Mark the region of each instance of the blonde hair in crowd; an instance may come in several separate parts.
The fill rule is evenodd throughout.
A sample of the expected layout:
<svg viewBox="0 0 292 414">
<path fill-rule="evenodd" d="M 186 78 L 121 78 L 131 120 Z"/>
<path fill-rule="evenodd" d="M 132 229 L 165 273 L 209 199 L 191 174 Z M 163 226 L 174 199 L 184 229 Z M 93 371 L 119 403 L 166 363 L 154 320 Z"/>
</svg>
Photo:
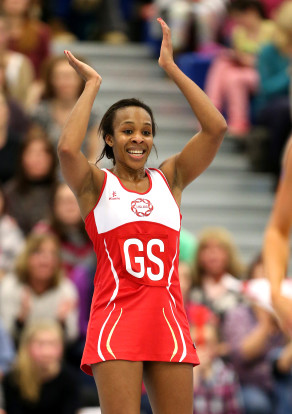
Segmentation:
<svg viewBox="0 0 292 414">
<path fill-rule="evenodd" d="M 288 47 L 291 46 L 292 40 L 292 1 L 289 0 L 282 3 L 278 8 L 275 15 L 274 20 L 276 24 L 275 33 L 273 38 L 274 44 L 280 48 L 284 53 Z"/>
<path fill-rule="evenodd" d="M 59 322 L 52 320 L 41 320 L 43 321 L 38 321 L 31 324 L 23 331 L 20 342 L 19 348 L 13 368 L 14 378 L 20 390 L 21 396 L 26 400 L 33 402 L 37 402 L 40 396 L 41 386 L 42 384 L 39 376 L 39 372 L 29 353 L 29 346 L 37 334 L 44 331 L 49 331 L 57 334 L 63 344 L 63 332 Z"/>
<path fill-rule="evenodd" d="M 29 269 L 28 262 L 31 255 L 39 249 L 44 242 L 48 240 L 52 240 L 56 246 L 57 250 L 58 258 L 58 265 L 52 279 L 51 287 L 56 287 L 60 282 L 62 278 L 61 263 L 60 246 L 57 237 L 50 233 L 45 233 L 41 234 L 32 234 L 28 237 L 25 245 L 22 251 L 18 257 L 16 261 L 15 270 L 18 278 L 21 282 L 26 284 L 29 283 Z"/>
<path fill-rule="evenodd" d="M 202 250 L 210 241 L 216 241 L 227 253 L 229 259 L 227 265 L 226 272 L 231 274 L 233 276 L 238 277 L 242 276 L 245 270 L 245 266 L 241 260 L 239 253 L 231 234 L 225 228 L 221 227 L 207 227 L 199 234 L 198 239 L 199 243 L 196 258 L 194 262 L 193 271 L 193 281 L 196 286 L 201 286 L 204 269 L 200 265 L 199 257 Z"/>
</svg>

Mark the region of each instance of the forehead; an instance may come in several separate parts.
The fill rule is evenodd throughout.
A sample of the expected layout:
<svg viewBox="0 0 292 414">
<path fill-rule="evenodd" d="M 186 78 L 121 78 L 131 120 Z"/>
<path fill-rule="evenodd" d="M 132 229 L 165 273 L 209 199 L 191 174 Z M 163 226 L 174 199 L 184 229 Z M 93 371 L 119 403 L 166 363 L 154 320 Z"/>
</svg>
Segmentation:
<svg viewBox="0 0 292 414">
<path fill-rule="evenodd" d="M 147 123 L 151 125 L 152 125 L 152 123 L 151 118 L 149 114 L 144 108 L 132 106 L 122 108 L 118 110 L 117 111 L 115 115 L 114 124 L 114 128 L 119 126 L 123 123 L 127 121 L 137 123 Z"/>
</svg>

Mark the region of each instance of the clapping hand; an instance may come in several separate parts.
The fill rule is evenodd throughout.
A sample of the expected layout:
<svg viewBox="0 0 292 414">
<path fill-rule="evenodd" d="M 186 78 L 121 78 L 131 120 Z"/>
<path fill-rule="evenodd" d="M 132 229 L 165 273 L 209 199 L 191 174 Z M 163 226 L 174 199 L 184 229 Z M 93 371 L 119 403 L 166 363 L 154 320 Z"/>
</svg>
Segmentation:
<svg viewBox="0 0 292 414">
<path fill-rule="evenodd" d="M 171 37 L 171 31 L 167 24 L 165 23 L 163 19 L 159 18 L 157 20 L 160 24 L 162 29 L 163 35 L 159 60 L 158 61 L 159 65 L 164 69 L 169 65 L 174 63 L 173 56 L 173 49 Z"/>
<path fill-rule="evenodd" d="M 79 60 L 70 52 L 70 51 L 66 50 L 64 52 L 67 58 L 69 63 L 72 67 L 85 82 L 93 81 L 98 83 L 96 84 L 100 85 L 102 81 L 102 80 L 101 76 L 90 66 Z"/>
</svg>

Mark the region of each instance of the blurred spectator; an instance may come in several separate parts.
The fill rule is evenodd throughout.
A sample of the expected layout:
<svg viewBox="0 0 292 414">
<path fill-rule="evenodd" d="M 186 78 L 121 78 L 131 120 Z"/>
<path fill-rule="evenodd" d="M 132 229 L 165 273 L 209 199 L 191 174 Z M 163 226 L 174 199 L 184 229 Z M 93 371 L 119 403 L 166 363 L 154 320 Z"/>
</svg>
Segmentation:
<svg viewBox="0 0 292 414">
<path fill-rule="evenodd" d="M 7 214 L 6 207 L 6 203 L 2 187 L 0 184 L 0 280 L 5 274 L 13 269 L 14 263 L 17 256 L 21 250 L 23 246 L 24 240 L 22 233 L 17 224 L 15 220 Z"/>
<path fill-rule="evenodd" d="M 2 10 L 7 17 L 9 28 L 9 42 L 8 44 L 10 49 L 24 54 L 30 59 L 34 68 L 36 77 L 40 77 L 41 67 L 43 62 L 50 55 L 50 31 L 48 26 L 40 21 L 33 15 L 34 9 L 32 4 L 32 0 L 1 0 L 0 5 Z"/>
<path fill-rule="evenodd" d="M 34 78 L 34 71 L 30 60 L 23 54 L 8 50 L 8 35 L 9 27 L 7 19 L 4 14 L 0 10 L 0 58 L 5 70 L 5 78 L 7 87 L 7 91 L 10 97 L 12 98 L 20 104 L 24 106 L 26 102 L 29 91 Z"/>
<path fill-rule="evenodd" d="M 279 8 L 275 16 L 276 29 L 275 34 L 271 42 L 262 48 L 258 60 L 258 67 L 260 79 L 260 90 L 257 97 L 258 103 L 258 111 L 257 124 L 266 127 L 268 131 L 269 143 L 269 162 L 271 170 L 277 175 L 280 173 L 282 152 L 289 135 L 292 126 L 290 116 L 289 93 L 290 78 L 289 73 L 289 65 L 292 55 L 292 1 L 285 1 Z"/>
<path fill-rule="evenodd" d="M 58 142 L 63 127 L 77 100 L 83 91 L 84 85 L 84 81 L 78 76 L 76 72 L 69 64 L 65 56 L 55 56 L 48 61 L 44 73 L 44 90 L 43 99 L 34 109 L 32 115 L 33 121 L 40 125 L 45 130 L 56 149 Z M 97 135 L 97 115 L 93 112 L 91 112 L 85 145 L 87 146 L 81 149 L 89 156 L 94 163 L 97 158 L 99 146 L 99 139 Z"/>
<path fill-rule="evenodd" d="M 32 128 L 27 138 L 23 142 L 20 151 L 17 171 L 13 179 L 6 184 L 4 189 L 7 200 L 8 213 L 16 219 L 20 227 L 25 234 L 29 233 L 34 225 L 40 220 L 48 216 L 51 210 L 52 201 L 56 183 L 56 169 L 57 161 L 55 151 L 52 145 L 43 133 L 36 128 Z"/>
<path fill-rule="evenodd" d="M 52 321 L 40 321 L 27 328 L 23 334 L 15 363 L 12 371 L 4 378 L 4 393 L 7 413 L 12 414 L 33 414 L 37 413 L 48 414 L 57 413 L 76 414 L 78 407 L 78 397 L 79 393 L 77 380 L 74 372 L 63 364 L 62 353 L 63 355 L 63 341 L 62 330 L 56 322 Z"/>
<path fill-rule="evenodd" d="M 53 206 L 49 221 L 42 221 L 37 224 L 34 229 L 34 232 L 40 233 L 45 232 L 51 232 L 57 236 L 61 244 L 61 249 L 62 265 L 68 278 L 72 278 L 74 270 L 80 264 L 85 267 L 93 267 L 95 263 L 95 255 L 93 249 L 92 243 L 87 234 L 84 227 L 84 223 L 81 217 L 79 207 L 75 197 L 68 185 L 64 183 L 59 183 L 56 189 L 53 200 Z"/>
<path fill-rule="evenodd" d="M 210 323 L 206 323 L 198 329 L 195 329 L 193 338 L 196 344 L 198 353 L 200 360 L 200 365 L 194 369 L 194 414 L 238 414 L 242 413 L 240 388 L 237 376 L 232 367 L 226 365 L 218 355 L 218 347 L 219 343 L 216 325 Z"/>
<path fill-rule="evenodd" d="M 68 33 L 68 29 L 81 40 L 101 40 L 116 43 L 122 43 L 127 40 L 126 31 L 126 26 L 122 14 L 119 0 L 92 0 L 88 1 L 80 0 L 53 0 L 49 2 L 42 0 L 41 3 L 44 19 L 51 25 L 54 35 Z"/>
<path fill-rule="evenodd" d="M 194 263 L 194 267 L 193 278 L 195 287 L 192 291 L 191 298 L 194 302 L 204 304 L 222 319 L 227 311 L 234 308 L 240 302 L 240 289 L 241 283 L 238 279 L 244 273 L 244 268 L 231 235 L 228 231 L 223 228 L 211 227 L 203 230 L 198 238 L 199 242 L 197 257 Z"/>
<path fill-rule="evenodd" d="M 9 370 L 14 358 L 14 348 L 11 340 L 9 336 L 2 326 L 2 323 L 0 319 L 0 413 L 1 414 L 2 414 L 2 410 L 1 409 L 4 407 L 4 403 L 2 393 L 2 382 L 4 374 L 6 374 Z"/>
<path fill-rule="evenodd" d="M 151 26 L 151 35 L 155 38 L 162 36 L 155 25 L 156 17 L 162 16 L 167 22 L 172 32 L 172 40 L 175 53 L 197 50 L 202 50 L 217 42 L 218 32 L 223 22 L 226 11 L 226 6 L 227 0 L 155 0 L 152 6 L 147 5 L 144 9 L 144 15 L 148 17 L 149 22 Z M 145 13 L 147 6 L 147 14 Z"/>
<path fill-rule="evenodd" d="M 206 87 L 206 91 L 209 97 L 221 112 L 225 108 L 227 117 L 229 130 L 229 134 L 238 138 L 242 138 L 250 129 L 250 96 L 257 92 L 259 81 L 259 77 L 256 68 L 256 57 L 259 51 L 261 45 L 265 43 L 271 39 L 274 32 L 274 22 L 265 19 L 265 15 L 263 7 L 260 1 L 256 0 L 235 0 L 229 6 L 229 11 L 232 17 L 235 22 L 235 26 L 232 33 L 232 48 L 222 51 L 213 63 L 207 77 Z"/>
<path fill-rule="evenodd" d="M 63 328 L 66 342 L 71 342 L 76 340 L 78 336 L 78 323 L 77 292 L 71 281 L 63 277 L 61 270 L 60 248 L 57 239 L 52 234 L 45 234 L 41 235 L 32 235 L 28 238 L 25 246 L 18 258 L 16 264 L 15 272 L 7 275 L 3 278 L 0 287 L 0 316 L 5 327 L 12 336 L 18 342 L 20 334 L 24 327 L 39 319 L 48 318 L 57 320 Z"/>
<path fill-rule="evenodd" d="M 238 375 L 242 389 L 243 400 L 246 414 L 274 414 L 273 403 L 273 386 L 271 365 L 268 355 L 270 351 L 284 344 L 284 339 L 282 334 L 279 330 L 273 316 L 266 310 L 260 306 L 256 305 L 250 306 L 246 304 L 241 304 L 225 314 L 223 326 L 223 338 L 229 348 L 229 358 L 233 365 Z"/>
<path fill-rule="evenodd" d="M 41 221 L 34 227 L 33 231 L 37 233 L 50 232 L 57 236 L 60 242 L 61 250 L 62 266 L 66 276 L 70 278 L 77 288 L 79 297 L 79 320 L 81 337 L 85 338 L 90 309 L 91 296 L 93 287 L 93 283 L 96 267 L 96 259 L 92 244 L 85 230 L 83 221 L 81 217 L 79 207 L 75 197 L 70 188 L 64 183 L 60 183 L 57 187 L 54 196 L 50 221 Z"/>
</svg>

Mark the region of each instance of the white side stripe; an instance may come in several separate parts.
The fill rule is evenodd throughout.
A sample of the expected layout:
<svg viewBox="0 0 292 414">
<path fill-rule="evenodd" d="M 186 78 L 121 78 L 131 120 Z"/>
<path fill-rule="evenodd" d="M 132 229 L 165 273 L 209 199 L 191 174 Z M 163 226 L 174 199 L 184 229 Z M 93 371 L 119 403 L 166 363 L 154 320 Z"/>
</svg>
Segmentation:
<svg viewBox="0 0 292 414">
<path fill-rule="evenodd" d="M 175 317 L 171 303 L 172 302 L 168 302 L 170 303 L 171 310 L 174 318 L 177 324 L 180 334 L 182 340 L 183 348 L 183 352 L 179 361 L 180 362 L 184 361 L 183 360 L 186 356 L 186 346 L 182 331 L 180 326 L 176 318 Z"/>
<path fill-rule="evenodd" d="M 109 260 L 111 265 L 111 269 L 116 283 L 116 287 L 113 293 L 111 298 L 108 303 L 105 309 L 109 306 L 109 305 L 116 297 L 118 292 L 119 286 L 119 278 L 115 269 L 113 265 L 113 263 L 108 251 L 107 246 L 105 239 L 104 238 L 105 249 Z"/>
<path fill-rule="evenodd" d="M 111 312 L 110 312 L 102 327 L 100 331 L 98 342 L 98 350 L 97 348 L 98 354 L 103 361 L 105 361 L 105 359 L 101 351 L 101 349 L 100 347 L 102 335 L 106 324 L 108 321 L 111 315 L 111 314 L 115 308 L 115 303 Z"/>
<path fill-rule="evenodd" d="M 176 258 L 178 249 L 178 244 L 177 242 L 177 246 L 176 250 L 175 255 L 172 261 L 172 266 L 170 270 L 168 280 L 168 284 L 167 289 L 175 306 L 176 306 L 176 303 L 174 298 L 172 294 L 170 293 L 171 279 L 174 269 L 174 262 Z"/>
</svg>

